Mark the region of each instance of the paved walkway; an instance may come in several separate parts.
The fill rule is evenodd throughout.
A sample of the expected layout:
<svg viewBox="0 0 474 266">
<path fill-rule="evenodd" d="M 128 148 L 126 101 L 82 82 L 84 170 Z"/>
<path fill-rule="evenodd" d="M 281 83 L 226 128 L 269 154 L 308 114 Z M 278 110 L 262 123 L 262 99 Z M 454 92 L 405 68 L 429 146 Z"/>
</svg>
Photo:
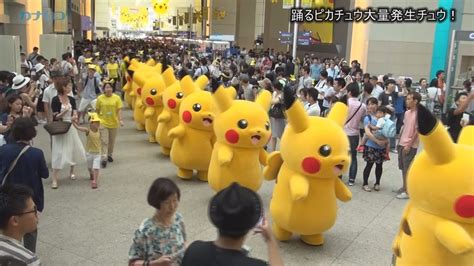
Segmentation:
<svg viewBox="0 0 474 266">
<path fill-rule="evenodd" d="M 207 204 L 213 193 L 207 184 L 197 181 L 185 182 L 175 178 L 175 169 L 168 159 L 160 155 L 158 146 L 147 143 L 145 134 L 134 130 L 131 111 L 127 110 L 124 113 L 126 124 L 119 132 L 115 155 L 115 161 L 100 173 L 99 189 L 95 190 L 90 189 L 89 177 L 85 164 L 79 165 L 76 174 L 79 178 L 74 181 L 67 179 L 68 171 L 62 171 L 58 191 L 50 188 L 51 180 L 45 180 L 45 212 L 40 216 L 38 252 L 44 265 L 126 265 L 128 251 L 134 231 L 144 218 L 151 216 L 154 210 L 146 204 L 146 195 L 150 184 L 157 177 L 174 177 L 182 192 L 179 210 L 184 216 L 189 240 L 210 240 L 216 237 L 216 231 L 207 219 Z M 305 245 L 296 238 L 289 242 L 279 244 L 286 265 L 391 265 L 391 243 L 398 230 L 399 219 L 406 201 L 395 199 L 392 189 L 400 187 L 400 172 L 396 166 L 396 156 L 392 154 L 393 159 L 384 165 L 381 191 L 368 193 L 361 190 L 361 177 L 363 163 L 359 156 L 359 174 L 356 186 L 352 187 L 353 200 L 345 204 L 341 203 L 337 223 L 326 235 L 326 244 L 321 247 L 313 247 Z M 251 255 L 265 259 L 267 254 L 260 236 L 251 236 L 246 244 L 252 248 Z M 44 130 L 40 127 L 38 136 L 35 140 L 35 145 L 43 149 L 48 162 L 50 158 L 49 138 Z M 273 186 L 272 182 L 265 182 L 260 192 L 267 210 Z"/>
</svg>

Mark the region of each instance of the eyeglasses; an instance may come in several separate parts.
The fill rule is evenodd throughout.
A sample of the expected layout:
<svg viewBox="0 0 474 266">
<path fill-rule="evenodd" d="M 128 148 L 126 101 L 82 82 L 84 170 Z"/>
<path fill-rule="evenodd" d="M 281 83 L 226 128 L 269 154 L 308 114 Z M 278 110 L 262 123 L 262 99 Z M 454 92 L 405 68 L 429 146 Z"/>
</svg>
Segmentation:
<svg viewBox="0 0 474 266">
<path fill-rule="evenodd" d="M 31 211 L 30 211 L 25 212 L 21 213 L 16 214 L 20 216 L 28 214 L 33 213 L 36 215 L 37 215 L 38 211 L 36 206 L 33 207 L 35 208 Z"/>
</svg>

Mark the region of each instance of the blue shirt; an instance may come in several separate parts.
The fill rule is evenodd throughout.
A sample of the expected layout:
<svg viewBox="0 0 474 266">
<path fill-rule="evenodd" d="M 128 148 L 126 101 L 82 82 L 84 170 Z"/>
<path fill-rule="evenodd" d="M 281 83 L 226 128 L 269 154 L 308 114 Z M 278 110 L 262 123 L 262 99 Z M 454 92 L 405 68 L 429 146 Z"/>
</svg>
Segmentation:
<svg viewBox="0 0 474 266">
<path fill-rule="evenodd" d="M 369 123 L 374 126 L 376 126 L 377 122 L 377 118 L 375 116 L 367 115 L 364 118 L 364 127 L 366 127 Z M 369 139 L 367 139 L 366 146 L 377 149 L 383 149 L 386 147 L 380 146 L 375 142 Z"/>
<path fill-rule="evenodd" d="M 320 64 L 311 64 L 310 67 L 310 75 L 313 80 L 319 80 L 320 78 L 320 74 L 322 67 Z"/>
<path fill-rule="evenodd" d="M 22 154 L 13 170 L 8 177 L 6 183 L 22 184 L 31 188 L 34 193 L 33 200 L 37 207 L 38 211 L 42 211 L 44 207 L 44 193 L 42 181 L 42 177 L 45 179 L 49 177 L 49 171 L 42 150 L 31 146 L 26 152 Z M 26 145 L 22 143 L 14 143 L 12 144 L 7 144 L 0 147 L 0 183 L 2 182 L 11 165 L 20 152 Z"/>
<path fill-rule="evenodd" d="M 405 96 L 401 96 L 397 97 L 394 103 L 395 112 L 396 114 L 400 114 L 404 113 L 406 108 L 405 107 Z"/>
</svg>

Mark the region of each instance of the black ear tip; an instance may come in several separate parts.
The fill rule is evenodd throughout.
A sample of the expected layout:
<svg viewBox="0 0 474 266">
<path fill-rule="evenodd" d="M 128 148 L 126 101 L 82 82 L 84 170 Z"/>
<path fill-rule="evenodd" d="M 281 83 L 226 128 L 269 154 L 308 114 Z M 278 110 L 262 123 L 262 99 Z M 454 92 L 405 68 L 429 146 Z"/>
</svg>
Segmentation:
<svg viewBox="0 0 474 266">
<path fill-rule="evenodd" d="M 215 93 L 219 88 L 221 84 L 220 81 L 214 78 L 212 78 L 211 81 L 211 88 L 213 93 Z"/>
<path fill-rule="evenodd" d="M 296 98 L 294 94 L 294 92 L 291 86 L 287 85 L 283 88 L 283 93 L 284 103 L 286 107 L 286 108 L 290 108 L 293 104 L 295 102 Z"/>
<path fill-rule="evenodd" d="M 421 135 L 427 135 L 436 127 L 437 121 L 436 117 L 425 107 L 423 105 L 419 105 L 418 107 L 417 114 L 418 126 L 418 130 Z"/>
</svg>

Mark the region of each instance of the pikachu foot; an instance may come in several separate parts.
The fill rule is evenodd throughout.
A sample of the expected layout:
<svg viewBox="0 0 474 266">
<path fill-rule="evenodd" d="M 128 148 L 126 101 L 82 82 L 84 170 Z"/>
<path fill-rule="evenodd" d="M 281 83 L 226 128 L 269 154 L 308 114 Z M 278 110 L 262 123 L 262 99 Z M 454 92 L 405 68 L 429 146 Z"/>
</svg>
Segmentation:
<svg viewBox="0 0 474 266">
<path fill-rule="evenodd" d="M 198 171 L 197 176 L 200 181 L 207 182 L 208 180 L 208 171 Z"/>
<path fill-rule="evenodd" d="M 178 169 L 177 176 L 182 179 L 185 180 L 190 180 L 192 178 L 193 172 L 192 170 L 183 169 L 179 168 L 181 169 Z"/>
<path fill-rule="evenodd" d="M 157 142 L 155 138 L 155 137 L 150 135 L 148 138 L 148 141 L 151 143 L 156 143 Z"/>
<path fill-rule="evenodd" d="M 311 235 L 301 236 L 301 240 L 305 243 L 309 245 L 317 246 L 319 245 L 323 245 L 324 243 L 324 238 L 322 234 L 314 234 L 316 235 Z"/>
<path fill-rule="evenodd" d="M 140 124 L 141 123 L 136 123 L 136 130 L 140 131 L 144 131 L 145 129 L 144 125 Z"/>
<path fill-rule="evenodd" d="M 170 154 L 170 148 L 164 147 L 165 146 L 160 146 L 161 148 L 161 153 L 164 155 L 169 156 Z"/>
<path fill-rule="evenodd" d="M 283 229 L 273 222 L 272 225 L 272 230 L 274 235 L 277 240 L 282 241 L 287 241 L 291 239 L 292 233 L 288 231 Z"/>
</svg>

